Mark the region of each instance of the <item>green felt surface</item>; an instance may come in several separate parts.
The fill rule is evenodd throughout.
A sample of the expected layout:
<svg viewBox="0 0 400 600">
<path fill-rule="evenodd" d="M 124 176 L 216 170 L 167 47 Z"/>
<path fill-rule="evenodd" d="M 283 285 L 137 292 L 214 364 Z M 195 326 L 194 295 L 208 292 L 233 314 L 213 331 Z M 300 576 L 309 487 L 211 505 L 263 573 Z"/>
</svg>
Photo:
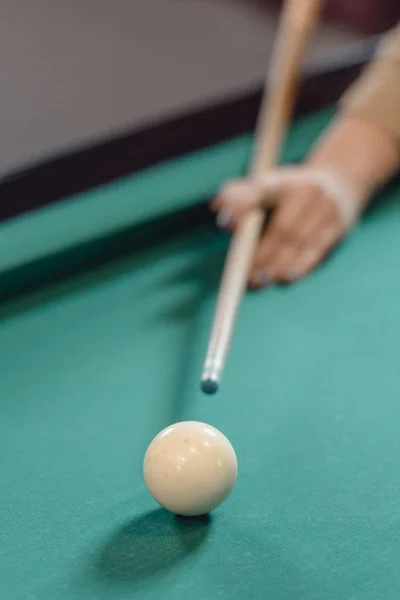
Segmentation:
<svg viewBox="0 0 400 600">
<path fill-rule="evenodd" d="M 400 422 L 398 341 L 400 337 L 398 257 L 400 252 L 400 189 L 392 189 L 330 261 L 309 279 L 294 287 L 245 296 L 220 396 L 207 399 L 198 392 L 199 377 L 227 240 L 207 228 L 162 243 L 3 307 L 0 313 L 0 454 L 0 596 L 2 600 L 155 600 L 161 597 L 167 600 L 357 600 L 398 599 L 400 592 L 400 547 L 398 539 L 400 494 L 399 460 Z M 143 454 L 152 436 L 169 423 L 187 418 L 206 421 L 221 429 L 233 443 L 239 459 L 239 480 L 231 499 L 206 522 L 180 521 L 158 509 L 144 487 L 141 472 Z M 295 141 L 309 144 L 309 137 Z"/>
<path fill-rule="evenodd" d="M 169 213 L 191 206 L 212 196 L 222 181 L 234 175 L 244 173 L 252 147 L 252 136 L 248 135 L 223 143 L 212 148 L 197 152 L 173 161 L 157 165 L 113 183 L 74 196 L 63 202 L 0 224 L 0 273 L 13 269 L 55 253 L 73 248 L 80 244 L 114 234 L 122 228 L 143 223 Z M 327 123 L 332 113 L 331 108 L 315 114 L 312 118 L 300 120 L 291 129 L 282 159 L 289 162 L 299 161 L 317 134 Z"/>
</svg>

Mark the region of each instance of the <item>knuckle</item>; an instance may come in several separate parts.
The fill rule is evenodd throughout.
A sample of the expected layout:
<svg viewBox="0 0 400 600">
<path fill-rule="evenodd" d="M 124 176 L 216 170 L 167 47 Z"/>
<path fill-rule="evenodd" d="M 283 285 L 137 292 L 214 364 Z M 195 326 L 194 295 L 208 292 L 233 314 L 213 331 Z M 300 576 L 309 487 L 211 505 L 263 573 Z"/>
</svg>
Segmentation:
<svg viewBox="0 0 400 600">
<path fill-rule="evenodd" d="M 249 201 L 253 201 L 259 197 L 259 187 L 253 182 L 247 179 L 237 179 L 228 182 L 223 186 L 220 192 L 220 195 L 223 201 L 234 203 L 245 203 Z"/>
<path fill-rule="evenodd" d="M 243 189 L 246 184 L 244 180 L 237 179 L 231 180 L 224 183 L 220 190 L 220 196 L 225 199 L 229 199 L 231 196 L 235 196 L 238 192 L 240 193 Z"/>
</svg>

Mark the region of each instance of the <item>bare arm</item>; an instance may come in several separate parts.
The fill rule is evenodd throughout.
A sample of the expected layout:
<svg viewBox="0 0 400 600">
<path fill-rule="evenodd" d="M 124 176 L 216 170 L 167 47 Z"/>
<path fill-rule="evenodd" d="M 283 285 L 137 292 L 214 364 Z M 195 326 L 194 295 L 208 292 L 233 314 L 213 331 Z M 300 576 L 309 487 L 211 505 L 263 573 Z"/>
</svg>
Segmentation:
<svg viewBox="0 0 400 600">
<path fill-rule="evenodd" d="M 318 142 L 302 166 L 268 172 L 256 180 L 247 179 L 226 184 L 213 205 L 219 213 L 219 222 L 233 230 L 248 209 L 255 206 L 275 204 L 276 208 L 269 225 L 259 241 L 250 275 L 250 284 L 259 287 L 275 282 L 294 281 L 305 276 L 317 266 L 326 255 L 351 229 L 376 188 L 385 183 L 400 167 L 400 26 L 389 34 L 379 49 L 376 57 L 341 100 L 337 117 Z"/>
<path fill-rule="evenodd" d="M 307 162 L 317 168 L 328 165 L 352 182 L 362 196 L 369 195 L 374 188 L 387 181 L 399 167 L 400 163 L 400 25 L 388 34 L 378 50 L 375 59 L 365 70 L 361 77 L 348 91 L 341 100 L 339 116 L 317 145 Z"/>
<path fill-rule="evenodd" d="M 389 131 L 366 117 L 354 115 L 342 114 L 324 135 L 308 159 L 306 165 L 316 169 L 323 169 L 328 168 L 351 183 L 362 204 L 366 202 L 375 188 L 383 184 L 396 172 L 400 165 L 400 141 Z M 398 106 L 399 116 L 400 122 L 400 105 Z"/>
</svg>

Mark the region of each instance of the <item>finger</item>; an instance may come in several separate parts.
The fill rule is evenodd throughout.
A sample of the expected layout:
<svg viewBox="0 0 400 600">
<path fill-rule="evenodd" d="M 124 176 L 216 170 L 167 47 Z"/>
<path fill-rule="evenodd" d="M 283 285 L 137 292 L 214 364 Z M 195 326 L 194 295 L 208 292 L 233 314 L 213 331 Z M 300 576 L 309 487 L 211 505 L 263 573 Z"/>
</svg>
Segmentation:
<svg viewBox="0 0 400 600">
<path fill-rule="evenodd" d="M 304 277 L 318 266 L 326 257 L 333 248 L 339 241 L 342 235 L 341 227 L 337 226 L 332 226 L 323 229 L 320 233 L 309 240 L 309 241 L 299 254 L 299 255 L 293 266 L 293 276 L 296 280 Z"/>
<path fill-rule="evenodd" d="M 223 204 L 233 199 L 234 200 L 238 195 L 243 196 L 243 190 L 246 190 L 248 187 L 248 183 L 246 179 L 234 179 L 225 183 L 220 189 L 213 200 L 211 204 L 212 209 L 216 211 L 220 210 Z"/>
<path fill-rule="evenodd" d="M 258 197 L 259 191 L 252 183 L 246 180 L 234 180 L 224 185 L 219 194 L 212 203 L 212 209 L 217 213 L 217 217 L 216 221 L 218 226 L 223 229 L 234 229 L 248 208 L 247 207 L 253 205 L 255 196 Z"/>
<path fill-rule="evenodd" d="M 243 217 L 246 212 L 254 208 L 266 206 L 271 203 L 266 201 L 266 190 L 260 182 L 247 179 L 241 180 L 234 180 L 224 185 L 219 194 L 212 203 L 212 209 L 218 213 L 217 222 L 221 227 L 227 227 L 231 228 L 237 224 Z"/>
<path fill-rule="evenodd" d="M 289 193 L 282 198 L 282 199 L 271 219 L 269 226 L 264 234 L 256 251 L 250 275 L 250 283 L 254 286 L 264 285 L 272 280 L 276 278 L 277 269 L 282 262 L 289 260 L 288 255 L 297 253 L 299 244 L 297 237 L 297 221 L 307 214 L 308 200 L 308 194 L 303 194 L 298 198 Z"/>
<path fill-rule="evenodd" d="M 256 254 L 254 267 L 251 278 L 252 284 L 260 282 L 263 286 L 267 282 L 273 281 L 288 283 L 296 279 L 295 265 L 303 246 L 312 244 L 314 236 L 319 239 L 321 231 L 340 226 L 340 218 L 330 200 L 324 196 L 318 188 L 307 188 L 300 190 L 298 194 L 289 191 L 282 200 L 282 205 L 278 210 L 272 220 L 270 230 L 262 241 Z"/>
<path fill-rule="evenodd" d="M 227 183 L 220 190 L 212 204 L 212 205 L 215 210 L 220 210 L 224 208 L 236 208 L 238 207 L 251 208 L 262 203 L 262 199 L 264 195 L 264 190 L 260 183 L 247 179 L 240 180 L 234 180 Z"/>
<path fill-rule="evenodd" d="M 286 263 L 293 263 L 299 252 L 299 247 L 293 242 L 289 240 L 281 239 L 277 233 L 266 229 L 261 240 L 258 252 L 250 273 L 249 282 L 251 287 L 262 287 L 281 280 L 282 266 Z"/>
<path fill-rule="evenodd" d="M 323 232 L 331 231 L 335 231 L 340 229 L 337 217 L 334 212 L 333 215 L 326 207 L 321 210 L 314 211 L 300 219 L 296 228 L 295 241 L 293 245 L 294 250 L 291 254 L 287 253 L 280 259 L 275 272 L 275 279 L 280 282 L 289 283 L 297 279 L 296 267 L 299 258 L 306 249 L 319 245 L 320 241 L 326 238 L 326 242 L 329 243 L 329 236 Z"/>
<path fill-rule="evenodd" d="M 274 262 L 274 258 L 279 248 L 280 241 L 276 234 L 268 228 L 267 228 L 262 236 L 255 254 L 249 277 L 249 283 L 251 287 L 263 287 L 273 282 L 271 267 Z"/>
<path fill-rule="evenodd" d="M 269 274 L 272 281 L 278 283 L 288 283 L 291 279 L 291 272 L 288 267 L 288 265 L 292 265 L 297 261 L 300 251 L 300 247 L 294 243 L 282 243 L 277 247 L 276 252 L 270 255 L 268 259 L 266 260 L 265 269 Z"/>
</svg>

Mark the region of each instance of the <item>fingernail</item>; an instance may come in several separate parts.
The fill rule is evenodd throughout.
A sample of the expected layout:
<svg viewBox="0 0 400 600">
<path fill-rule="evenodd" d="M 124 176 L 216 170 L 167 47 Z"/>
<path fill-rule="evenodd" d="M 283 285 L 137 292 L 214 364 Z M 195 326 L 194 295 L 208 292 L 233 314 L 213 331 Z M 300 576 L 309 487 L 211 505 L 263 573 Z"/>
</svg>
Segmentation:
<svg viewBox="0 0 400 600">
<path fill-rule="evenodd" d="M 230 211 L 220 211 L 217 216 L 216 222 L 218 227 L 222 229 L 224 229 L 230 226 L 234 217 Z"/>
<path fill-rule="evenodd" d="M 297 281 L 298 280 L 298 276 L 296 272 L 294 271 L 289 270 L 284 273 L 284 279 L 289 283 L 293 283 Z"/>
<path fill-rule="evenodd" d="M 267 272 L 258 272 L 253 276 L 251 281 L 254 285 L 265 286 L 269 284 L 272 281 L 271 278 Z"/>
</svg>

